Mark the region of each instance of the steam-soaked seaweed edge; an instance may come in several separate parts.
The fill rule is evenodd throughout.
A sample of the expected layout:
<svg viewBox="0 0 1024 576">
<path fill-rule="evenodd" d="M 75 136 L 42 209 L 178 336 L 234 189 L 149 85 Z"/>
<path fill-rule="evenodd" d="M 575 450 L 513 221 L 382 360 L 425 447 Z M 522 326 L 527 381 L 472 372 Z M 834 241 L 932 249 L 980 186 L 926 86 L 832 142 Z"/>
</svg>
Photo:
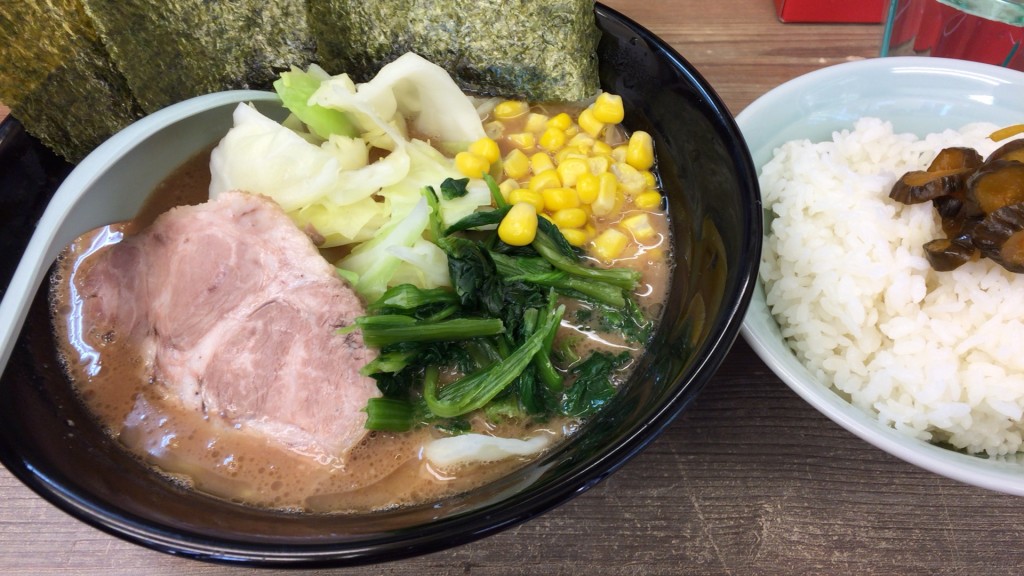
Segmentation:
<svg viewBox="0 0 1024 576">
<path fill-rule="evenodd" d="M 453 0 L 444 3 L 409 0 L 366 2 L 359 0 L 309 0 L 309 20 L 322 66 L 329 71 L 344 71 L 357 81 L 369 81 L 380 67 L 409 51 L 415 52 L 445 68 L 464 89 L 478 93 L 520 98 L 531 101 L 579 101 L 595 96 L 599 90 L 596 49 L 600 34 L 596 26 L 593 0 L 556 0 L 545 2 L 522 0 Z"/>
<path fill-rule="evenodd" d="M 89 15 L 96 24 L 113 59 L 117 64 L 142 107 L 149 112 L 198 95 L 229 89 L 269 89 L 278 74 L 293 65 L 303 67 L 312 61 L 315 51 L 312 36 L 306 23 L 306 0 L 101 0 L 82 0 Z"/>
<path fill-rule="evenodd" d="M 143 115 L 126 81 L 104 49 L 97 33 L 79 0 L 21 0 L 7 3 L 0 13 L 0 33 L 6 40 L 0 44 L 0 98 L 31 134 L 68 161 L 77 162 L 106 139 Z"/>
</svg>

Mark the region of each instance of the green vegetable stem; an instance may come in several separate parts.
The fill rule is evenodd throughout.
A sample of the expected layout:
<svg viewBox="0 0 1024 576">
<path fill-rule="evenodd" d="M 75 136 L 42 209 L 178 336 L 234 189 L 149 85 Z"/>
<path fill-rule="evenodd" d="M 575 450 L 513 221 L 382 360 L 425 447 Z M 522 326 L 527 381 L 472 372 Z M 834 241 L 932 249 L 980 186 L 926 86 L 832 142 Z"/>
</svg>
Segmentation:
<svg viewBox="0 0 1024 576">
<path fill-rule="evenodd" d="M 613 268 L 609 269 L 593 268 L 581 265 L 570 247 L 555 225 L 541 217 L 538 221 L 538 234 L 531 246 L 554 267 L 581 278 L 605 282 L 626 290 L 632 290 L 636 288 L 640 278 L 640 271 L 624 268 Z"/>
<path fill-rule="evenodd" d="M 379 397 L 369 399 L 366 409 L 367 417 L 365 428 L 372 430 L 403 432 L 411 428 L 415 418 L 415 407 L 409 402 L 392 398 Z"/>
<path fill-rule="evenodd" d="M 462 415 L 481 408 L 518 378 L 530 363 L 536 354 L 543 349 L 549 334 L 553 334 L 557 328 L 564 313 L 564 306 L 559 306 L 550 312 L 541 326 L 521 345 L 507 357 L 485 369 L 461 378 L 438 389 L 439 369 L 435 366 L 427 367 L 424 383 L 424 398 L 429 409 L 438 416 L 448 418 Z"/>
<path fill-rule="evenodd" d="M 496 318 L 458 318 L 434 322 L 428 321 L 420 321 L 411 316 L 394 314 L 390 315 L 365 316 L 357 318 L 354 324 L 361 330 L 365 345 L 379 348 L 398 343 L 460 340 L 500 334 L 505 330 L 502 321 Z"/>
<path fill-rule="evenodd" d="M 340 111 L 308 103 L 309 99 L 321 85 L 323 79 L 294 67 L 291 71 L 282 73 L 273 85 L 284 106 L 321 138 L 326 140 L 333 134 L 355 137 L 358 133 L 346 114 Z"/>
</svg>

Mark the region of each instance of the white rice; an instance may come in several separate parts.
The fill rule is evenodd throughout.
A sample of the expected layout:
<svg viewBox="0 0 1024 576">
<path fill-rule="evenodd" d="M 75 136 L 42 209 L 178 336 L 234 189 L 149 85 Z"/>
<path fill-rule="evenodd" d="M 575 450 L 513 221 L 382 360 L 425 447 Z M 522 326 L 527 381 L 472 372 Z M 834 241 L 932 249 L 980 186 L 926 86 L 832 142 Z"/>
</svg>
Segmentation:
<svg viewBox="0 0 1024 576">
<path fill-rule="evenodd" d="M 821 381 L 829 382 L 855 405 L 876 415 L 880 421 L 921 439 L 948 444 L 971 453 L 1006 455 L 1021 451 L 1024 430 L 1024 275 L 1012 274 L 987 259 L 969 263 L 952 272 L 934 272 L 923 255 L 922 244 L 943 235 L 931 202 L 907 207 L 887 198 L 894 181 L 907 170 L 926 168 L 940 148 L 951 146 L 971 146 L 986 156 L 999 145 L 986 138 L 998 126 L 977 124 L 922 137 L 894 133 L 890 123 L 864 117 L 850 130 L 834 133 L 832 142 L 791 141 L 780 147 L 759 177 L 765 206 L 774 215 L 765 242 L 760 272 L 767 294 L 767 303 L 796 354 Z"/>
</svg>

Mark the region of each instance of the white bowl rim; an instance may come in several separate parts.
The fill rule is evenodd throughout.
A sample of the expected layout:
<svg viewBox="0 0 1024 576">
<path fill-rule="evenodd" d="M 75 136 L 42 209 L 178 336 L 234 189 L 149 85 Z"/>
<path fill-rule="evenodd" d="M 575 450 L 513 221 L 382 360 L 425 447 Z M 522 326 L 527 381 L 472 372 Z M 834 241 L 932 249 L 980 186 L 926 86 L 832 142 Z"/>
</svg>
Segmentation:
<svg viewBox="0 0 1024 576">
<path fill-rule="evenodd" d="M 1024 467 L 1014 463 L 997 461 L 954 451 L 914 438 L 880 422 L 872 416 L 849 403 L 824 384 L 816 381 L 791 353 L 791 358 L 780 358 L 772 348 L 773 336 L 763 332 L 752 319 L 759 309 L 765 309 L 762 283 L 758 277 L 754 295 L 741 329 L 741 334 L 754 351 L 777 376 L 802 398 L 834 422 L 863 440 L 905 461 L 937 474 L 978 487 L 1014 495 L 1024 495 Z M 918 74 L 950 73 L 989 84 L 1010 84 L 1024 86 L 1024 73 L 996 66 L 952 59 L 910 56 L 906 57 L 876 58 L 842 63 L 819 69 L 793 79 L 771 90 L 757 99 L 737 115 L 737 122 L 746 138 L 753 139 L 744 129 L 758 116 L 771 114 L 782 103 L 813 86 L 855 75 L 886 75 L 898 71 L 908 79 Z"/>
</svg>

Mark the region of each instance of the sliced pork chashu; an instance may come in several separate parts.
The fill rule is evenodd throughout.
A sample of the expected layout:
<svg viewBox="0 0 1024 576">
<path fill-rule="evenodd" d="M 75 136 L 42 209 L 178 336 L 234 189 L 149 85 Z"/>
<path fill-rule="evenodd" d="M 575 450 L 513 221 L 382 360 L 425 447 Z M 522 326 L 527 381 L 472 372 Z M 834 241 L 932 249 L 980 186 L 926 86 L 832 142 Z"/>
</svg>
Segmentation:
<svg viewBox="0 0 1024 576">
<path fill-rule="evenodd" d="M 314 455 L 342 455 L 363 438 L 367 399 L 380 395 L 373 380 L 358 373 L 375 354 L 364 346 L 359 332 L 339 336 L 335 331 L 365 313 L 361 302 L 321 256 L 309 238 L 295 226 L 272 200 L 240 192 L 228 192 L 203 205 L 177 207 L 160 216 L 149 228 L 106 249 L 75 279 L 82 302 L 84 331 L 129 339 L 139 352 L 153 385 L 161 387 L 164 394 L 180 401 L 184 407 L 239 429 L 249 429 L 299 452 Z"/>
</svg>

